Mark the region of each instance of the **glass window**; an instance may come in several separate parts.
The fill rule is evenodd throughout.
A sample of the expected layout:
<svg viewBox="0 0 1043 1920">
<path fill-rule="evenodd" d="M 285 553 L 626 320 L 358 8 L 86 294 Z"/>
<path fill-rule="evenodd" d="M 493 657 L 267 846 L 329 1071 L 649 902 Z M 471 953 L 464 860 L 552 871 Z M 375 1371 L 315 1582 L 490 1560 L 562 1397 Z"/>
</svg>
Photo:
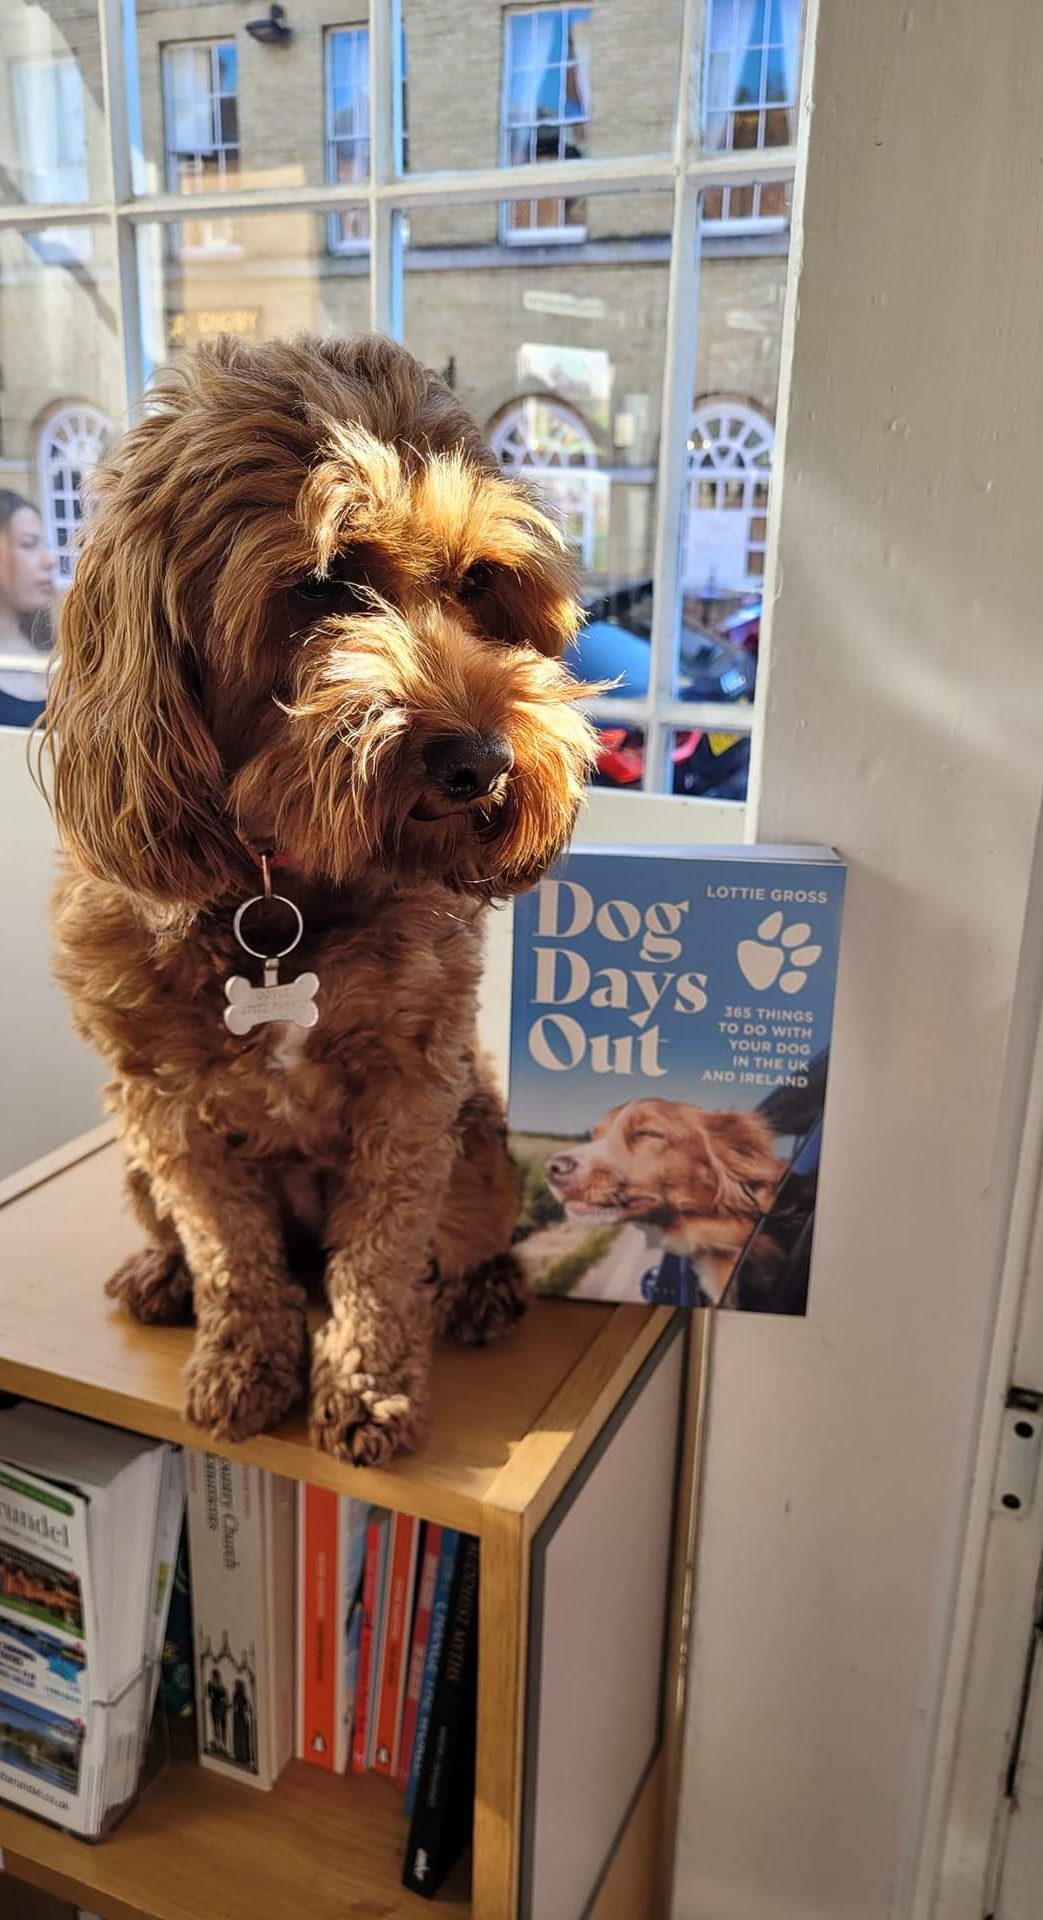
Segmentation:
<svg viewBox="0 0 1043 1920">
<path fill-rule="evenodd" d="M 773 456 L 774 431 L 771 422 L 742 402 L 723 397 L 704 402 L 694 410 L 688 446 L 688 482 L 683 574 L 683 590 L 711 599 L 726 593 L 761 589 L 764 574 L 769 483 Z"/>
<path fill-rule="evenodd" d="M 707 38 L 703 105 L 705 145 L 712 151 L 762 149 L 791 145 L 795 142 L 799 79 L 801 0 L 707 0 Z M 785 221 L 789 212 L 788 187 L 774 182 L 710 189 L 704 199 L 703 220 L 714 223 Z"/>
<path fill-rule="evenodd" d="M 89 256 L 69 267 L 51 230 L 0 231 L 0 361 L 4 380 L 0 396 L 0 725 L 29 724 L 41 709 L 58 591 L 71 577 L 76 529 L 82 516 L 89 473 L 103 449 L 102 430 L 123 413 L 123 372 L 117 316 L 118 305 L 110 226 L 86 227 L 92 243 Z"/>
<path fill-rule="evenodd" d="M 368 257 L 332 260 L 328 248 L 325 217 L 312 212 L 282 211 L 261 215 L 244 214 L 236 221 L 239 243 L 236 256 L 170 254 L 161 226 L 143 222 L 138 231 L 139 283 L 143 290 L 143 317 L 148 363 L 159 367 L 218 334 L 231 333 L 253 342 L 306 330 L 320 334 L 354 334 L 368 326 L 369 294 Z"/>
<path fill-rule="evenodd" d="M 6 207 L 80 205 L 110 192 L 97 16 L 93 7 L 40 6 L 21 0 L 6 0 L 0 11 L 0 176 L 3 182 L 2 202 Z M 85 244 L 88 229 L 78 225 L 61 231 L 48 228 L 48 243 L 59 257 L 67 257 Z"/>
<path fill-rule="evenodd" d="M 328 183 L 368 185 L 370 166 L 369 38 L 367 27 L 329 30 L 325 38 L 327 153 L 326 175 Z M 329 216 L 329 244 L 332 252 L 347 252 L 369 245 L 369 218 L 367 209 L 361 208 Z"/>
<path fill-rule="evenodd" d="M 566 6 L 527 11 L 509 11 L 505 17 L 504 96 L 502 159 L 509 166 L 582 158 L 586 151 L 591 109 L 590 84 L 590 44 L 591 8 Z M 582 238 L 586 228 L 586 208 L 584 198 L 548 196 L 506 203 L 503 210 L 503 238 L 510 241 Z"/>
<path fill-rule="evenodd" d="M 485 431 L 505 470 L 524 480 L 555 512 L 581 564 L 583 602 L 588 618 L 579 642 L 578 668 L 587 678 L 621 681 L 614 698 L 646 698 L 649 688 L 656 488 L 665 340 L 671 195 L 653 192 L 592 199 L 589 224 L 606 256 L 578 270 L 562 250 L 550 250 L 546 258 L 501 246 L 495 204 L 455 209 L 411 208 L 405 262 L 404 339 L 420 359 L 443 372 Z"/>
<path fill-rule="evenodd" d="M 232 41 L 199 41 L 163 47 L 164 116 L 168 189 L 187 195 L 199 192 L 226 191 L 236 183 L 239 171 L 239 144 L 236 47 Z M 238 247 L 237 222 L 212 217 L 186 222 L 171 230 L 172 245 L 186 254 L 228 252 Z"/>
<path fill-rule="evenodd" d="M 72 577 L 75 555 L 75 539 L 84 516 L 87 488 L 92 471 L 100 463 L 114 435 L 113 423 L 104 412 L 86 402 L 61 407 L 47 419 L 39 437 L 39 496 L 49 547 L 56 560 L 58 584 L 66 584 Z"/>
</svg>

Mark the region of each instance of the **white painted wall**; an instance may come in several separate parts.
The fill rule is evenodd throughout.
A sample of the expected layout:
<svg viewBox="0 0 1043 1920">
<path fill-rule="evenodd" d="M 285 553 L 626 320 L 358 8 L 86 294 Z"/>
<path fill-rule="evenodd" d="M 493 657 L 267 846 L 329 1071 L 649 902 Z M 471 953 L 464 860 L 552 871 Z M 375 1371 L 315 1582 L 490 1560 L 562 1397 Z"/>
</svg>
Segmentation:
<svg viewBox="0 0 1043 1920">
<path fill-rule="evenodd" d="M 73 1034 L 64 999 L 51 979 L 47 903 L 53 879 L 55 843 L 49 811 L 29 775 L 24 732 L 0 727 L 0 1178 L 96 1124 L 102 1115 L 98 1096 L 104 1073 L 93 1055 Z"/>
<path fill-rule="evenodd" d="M 761 838 L 836 842 L 851 863 L 817 1244 L 808 1323 L 729 1319 L 717 1324 L 702 1502 L 675 1920 L 875 1920 L 909 1914 L 993 1299 L 997 1127 L 1004 1082 L 1005 1047 L 1043 770 L 1043 649 L 1040 642 L 1039 395 L 1043 350 L 1037 85 L 1043 66 L 1043 13 L 1036 0 L 821 0 L 799 303 L 788 420 L 758 828 Z"/>
</svg>

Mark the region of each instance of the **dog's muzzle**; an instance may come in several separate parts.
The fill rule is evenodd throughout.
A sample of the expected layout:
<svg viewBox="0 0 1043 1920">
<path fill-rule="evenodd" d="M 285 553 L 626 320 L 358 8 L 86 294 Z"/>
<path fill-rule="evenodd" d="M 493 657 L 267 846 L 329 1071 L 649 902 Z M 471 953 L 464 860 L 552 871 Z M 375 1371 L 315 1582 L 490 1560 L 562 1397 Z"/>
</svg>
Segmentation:
<svg viewBox="0 0 1043 1920">
<path fill-rule="evenodd" d="M 510 772 L 514 762 L 513 750 L 504 736 L 498 733 L 461 733 L 435 737 L 424 749 L 425 787 L 413 812 L 419 819 L 437 819 L 466 810 L 479 801 L 489 798 Z"/>
</svg>

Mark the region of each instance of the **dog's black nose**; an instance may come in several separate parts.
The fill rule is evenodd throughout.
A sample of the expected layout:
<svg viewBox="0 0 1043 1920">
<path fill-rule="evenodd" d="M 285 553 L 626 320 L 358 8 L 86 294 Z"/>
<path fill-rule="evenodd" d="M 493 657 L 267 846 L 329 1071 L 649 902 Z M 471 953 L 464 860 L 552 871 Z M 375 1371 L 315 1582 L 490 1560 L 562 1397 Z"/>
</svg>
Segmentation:
<svg viewBox="0 0 1043 1920">
<path fill-rule="evenodd" d="M 576 1170 L 577 1162 L 574 1158 L 568 1155 L 560 1155 L 555 1157 L 547 1163 L 546 1172 L 553 1179 L 562 1180 L 567 1178 Z"/>
<path fill-rule="evenodd" d="M 464 802 L 486 795 L 500 776 L 510 771 L 513 764 L 513 752 L 507 740 L 499 733 L 469 733 L 441 736 L 431 741 L 424 750 L 425 767 L 435 786 L 448 800 Z"/>
</svg>

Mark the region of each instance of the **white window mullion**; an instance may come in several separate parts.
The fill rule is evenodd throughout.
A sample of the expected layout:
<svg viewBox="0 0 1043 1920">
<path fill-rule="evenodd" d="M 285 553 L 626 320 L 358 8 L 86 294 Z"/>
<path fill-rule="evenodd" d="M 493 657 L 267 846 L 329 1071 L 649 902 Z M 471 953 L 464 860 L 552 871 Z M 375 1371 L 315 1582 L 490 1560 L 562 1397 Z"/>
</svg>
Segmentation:
<svg viewBox="0 0 1043 1920">
<path fill-rule="evenodd" d="M 699 290 L 700 188 L 687 167 L 699 143 L 701 105 L 699 77 L 702 71 L 702 0 L 684 0 L 675 159 L 677 167 L 674 197 L 657 484 L 648 698 L 653 715 L 663 710 L 674 699 L 681 596 L 682 544 L 687 486 L 687 450 L 694 372 Z M 656 719 L 647 728 L 642 783 L 646 790 L 668 791 L 670 728 Z"/>
<path fill-rule="evenodd" d="M 402 162 L 402 25 L 400 0 L 370 0 L 369 56 L 370 98 L 370 326 L 396 340 L 402 338 L 403 308 L 401 216 L 383 191 L 397 179 Z"/>
<path fill-rule="evenodd" d="M 142 314 L 134 230 L 118 210 L 131 200 L 134 188 L 134 147 L 133 130 L 136 125 L 137 86 L 134 0 L 99 0 L 100 47 L 111 175 L 110 221 L 117 285 L 118 328 L 122 379 L 122 410 L 125 418 L 140 402 L 146 376 L 143 354 Z"/>
</svg>

